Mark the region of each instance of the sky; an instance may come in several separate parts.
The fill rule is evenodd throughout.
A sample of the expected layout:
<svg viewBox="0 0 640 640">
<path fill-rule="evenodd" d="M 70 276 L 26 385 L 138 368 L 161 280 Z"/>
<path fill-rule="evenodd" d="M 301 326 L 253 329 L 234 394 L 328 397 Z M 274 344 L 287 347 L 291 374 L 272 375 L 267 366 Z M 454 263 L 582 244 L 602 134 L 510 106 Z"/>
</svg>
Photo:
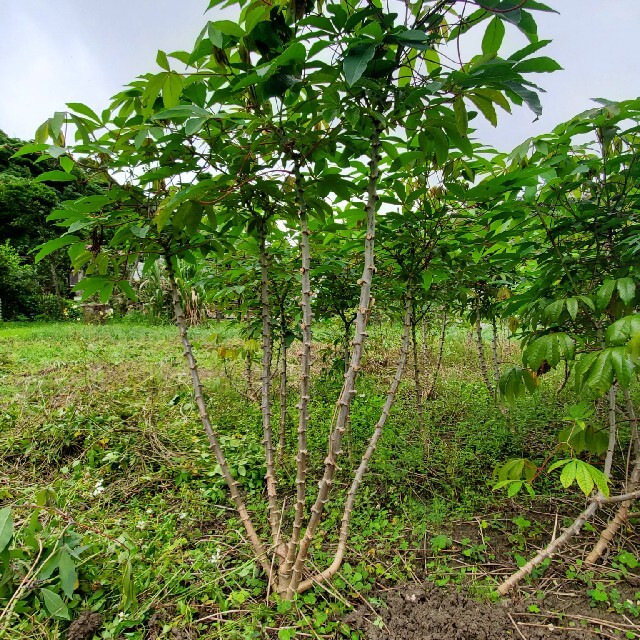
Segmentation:
<svg viewBox="0 0 640 640">
<path fill-rule="evenodd" d="M 206 21 L 229 17 L 215 10 L 205 15 L 207 0 L 0 0 L 0 128 L 10 135 L 30 139 L 39 125 L 56 111 L 64 110 L 65 102 L 82 102 L 99 111 L 106 106 L 110 97 L 139 74 L 158 70 L 155 61 L 157 49 L 171 51 L 190 48 Z M 557 124 L 595 105 L 590 99 L 602 97 L 613 100 L 631 99 L 640 96 L 640 0 L 545 0 L 561 14 L 536 13 L 540 38 L 554 41 L 539 53 L 555 58 L 564 70 L 551 74 L 537 74 L 535 79 L 546 92 L 542 96 L 543 114 L 536 123 L 533 114 L 525 108 L 516 108 L 511 116 L 503 114 L 496 129 L 487 123 L 481 123 L 476 134 L 479 139 L 507 152 L 528 137 L 544 133 Z M 505 43 L 506 54 L 524 45 L 520 36 L 509 31 Z"/>
</svg>

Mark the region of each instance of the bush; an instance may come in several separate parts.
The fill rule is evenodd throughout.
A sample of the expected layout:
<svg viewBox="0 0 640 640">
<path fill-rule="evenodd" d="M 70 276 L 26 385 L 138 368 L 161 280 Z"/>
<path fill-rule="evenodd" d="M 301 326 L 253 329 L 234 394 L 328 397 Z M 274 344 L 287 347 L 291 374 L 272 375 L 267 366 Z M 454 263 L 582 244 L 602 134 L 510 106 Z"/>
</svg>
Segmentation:
<svg viewBox="0 0 640 640">
<path fill-rule="evenodd" d="M 26 264 L 16 250 L 7 243 L 0 245 L 0 302 L 1 306 L 0 317 L 4 320 L 33 318 L 41 312 L 42 293 L 35 269 L 32 265 Z"/>
</svg>

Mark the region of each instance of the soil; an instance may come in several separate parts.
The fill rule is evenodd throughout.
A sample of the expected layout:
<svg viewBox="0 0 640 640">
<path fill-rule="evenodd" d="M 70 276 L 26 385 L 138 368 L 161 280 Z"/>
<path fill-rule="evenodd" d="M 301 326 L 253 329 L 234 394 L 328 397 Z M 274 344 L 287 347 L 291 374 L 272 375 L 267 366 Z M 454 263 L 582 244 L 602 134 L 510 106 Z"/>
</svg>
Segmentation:
<svg viewBox="0 0 640 640">
<path fill-rule="evenodd" d="M 560 621 L 519 611 L 509 600 L 494 604 L 478 602 L 452 588 L 443 588 L 432 585 L 409 584 L 394 589 L 381 596 L 385 606 L 378 607 L 374 614 L 371 608 L 363 605 L 350 614 L 346 620 L 351 627 L 364 631 L 368 640 L 511 640 L 515 638 L 527 640 L 586 640 L 600 638 L 624 638 L 616 630 L 609 627 L 602 628 L 592 623 L 587 627 L 579 615 L 566 617 Z"/>
<path fill-rule="evenodd" d="M 101 614 L 88 611 L 84 611 L 79 615 L 77 619 L 72 622 L 67 632 L 67 640 L 90 640 L 99 629 L 102 624 L 103 618 Z"/>
</svg>

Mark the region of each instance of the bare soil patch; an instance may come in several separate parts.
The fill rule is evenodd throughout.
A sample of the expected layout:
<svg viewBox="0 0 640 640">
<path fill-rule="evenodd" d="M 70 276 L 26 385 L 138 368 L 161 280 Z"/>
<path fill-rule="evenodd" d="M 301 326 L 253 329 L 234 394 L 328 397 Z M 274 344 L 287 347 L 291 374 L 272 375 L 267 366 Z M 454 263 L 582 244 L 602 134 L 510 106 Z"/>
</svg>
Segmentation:
<svg viewBox="0 0 640 640">
<path fill-rule="evenodd" d="M 350 614 L 346 620 L 352 627 L 364 631 L 368 640 L 510 640 L 516 638 L 523 640 L 584 640 L 606 638 L 625 638 L 627 631 L 633 631 L 632 625 L 622 619 L 614 621 L 600 619 L 587 607 L 585 614 L 578 613 L 557 615 L 550 612 L 532 614 L 508 600 L 497 603 L 485 603 L 476 601 L 452 587 L 442 588 L 428 583 L 424 585 L 410 584 L 397 587 L 380 596 L 384 604 L 373 609 L 363 605 Z"/>
</svg>

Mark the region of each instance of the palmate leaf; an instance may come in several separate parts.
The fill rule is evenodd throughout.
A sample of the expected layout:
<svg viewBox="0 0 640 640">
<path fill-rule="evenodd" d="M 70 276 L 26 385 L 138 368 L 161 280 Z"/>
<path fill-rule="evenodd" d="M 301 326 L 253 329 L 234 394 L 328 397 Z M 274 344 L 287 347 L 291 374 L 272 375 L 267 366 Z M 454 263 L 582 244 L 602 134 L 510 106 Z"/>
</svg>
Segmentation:
<svg viewBox="0 0 640 640">
<path fill-rule="evenodd" d="M 524 396 L 527 392 L 532 393 L 539 387 L 539 379 L 535 372 L 525 368 L 514 366 L 503 373 L 498 383 L 498 389 L 500 396 L 506 399 L 510 404 L 514 404 L 516 399 Z"/>
<path fill-rule="evenodd" d="M 562 359 L 572 359 L 575 349 L 575 342 L 570 336 L 563 332 L 544 335 L 530 342 L 525 349 L 523 353 L 523 361 L 526 366 L 533 370 L 537 370 L 545 361 L 552 367 L 556 367 Z"/>
<path fill-rule="evenodd" d="M 607 348 L 587 354 L 581 358 L 576 367 L 576 390 L 580 391 L 585 386 L 590 388 L 600 394 L 604 394 L 616 380 L 624 388 L 629 386 L 636 372 L 636 363 L 626 347 L 621 346 Z"/>
</svg>

